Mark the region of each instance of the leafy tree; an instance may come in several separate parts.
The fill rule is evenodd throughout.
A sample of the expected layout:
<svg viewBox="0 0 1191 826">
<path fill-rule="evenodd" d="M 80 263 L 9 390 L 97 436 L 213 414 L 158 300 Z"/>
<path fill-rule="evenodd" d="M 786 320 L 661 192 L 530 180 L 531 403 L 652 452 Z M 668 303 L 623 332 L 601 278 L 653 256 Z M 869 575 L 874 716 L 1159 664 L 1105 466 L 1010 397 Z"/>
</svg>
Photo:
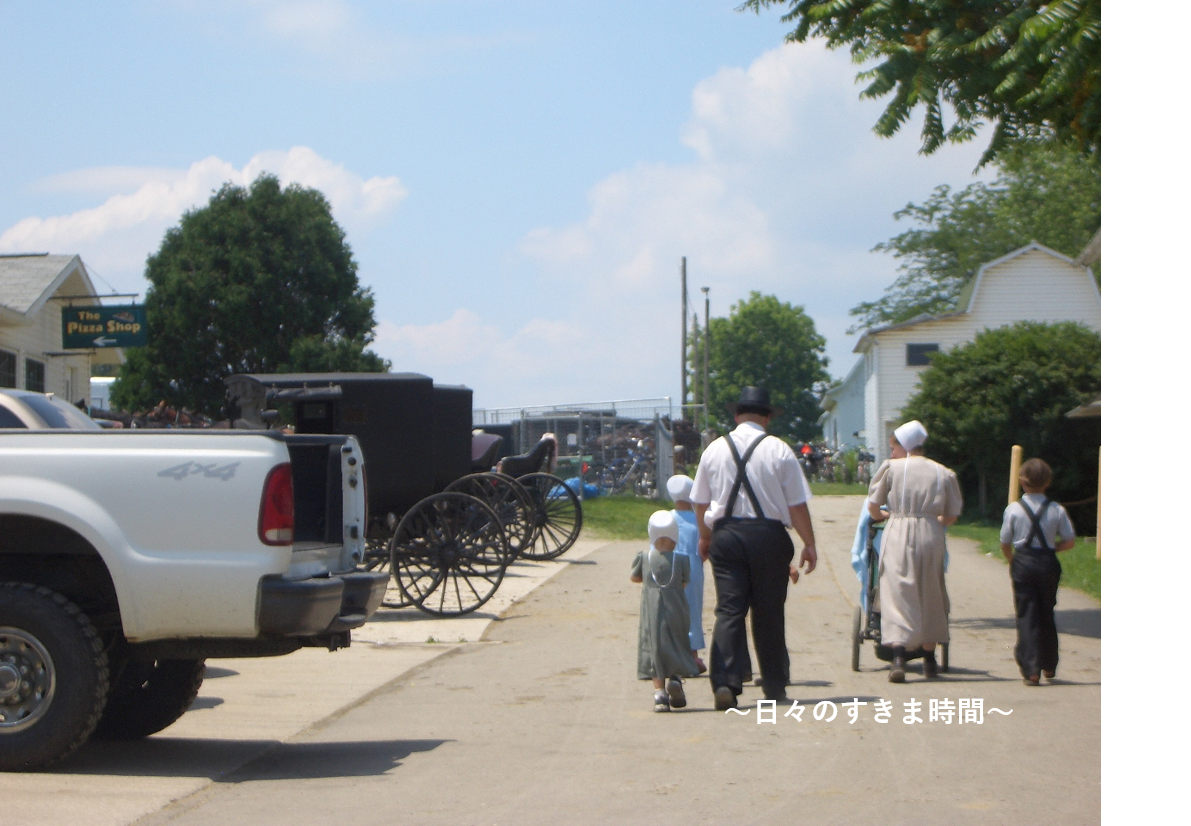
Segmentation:
<svg viewBox="0 0 1191 826">
<path fill-rule="evenodd" d="M 789 5 L 781 21 L 795 25 L 786 40 L 803 43 L 810 37 L 825 37 L 829 49 L 847 45 L 855 62 L 881 61 L 857 77 L 870 82 L 861 96 L 874 99 L 894 95 L 874 128 L 880 136 L 892 136 L 921 104 L 925 112 L 921 151 L 928 155 L 944 143 L 970 140 L 985 120 L 997 124 L 981 165 L 997 156 L 1016 140 L 1044 135 L 1092 154 L 1100 148 L 1100 0 L 835 0 L 746 0 L 740 8 L 759 12 L 763 6 Z M 954 116 L 954 124 L 944 125 L 945 106 Z"/>
<path fill-rule="evenodd" d="M 218 414 L 225 396 L 224 377 L 240 372 L 386 371 L 389 364 L 367 348 L 375 325 L 371 292 L 359 286 L 351 251 L 325 197 L 319 191 L 292 184 L 282 189 L 276 177 L 264 173 L 247 189 L 226 183 L 204 207 L 188 211 L 147 262 L 146 276 L 150 283 L 146 299 L 148 346 L 131 351 L 112 389 L 113 404 L 126 409 L 146 409 L 161 400 L 210 415 Z"/>
<path fill-rule="evenodd" d="M 931 366 L 922 373 L 918 390 L 902 411 L 903 420 L 920 419 L 931 435 L 926 444 L 927 454 L 958 472 L 969 503 L 974 497 L 982 514 L 987 514 L 990 488 L 998 492 L 994 505 L 1003 508 L 1002 490 L 1007 495 L 1011 446 L 1021 444 L 1026 457 L 1039 456 L 1048 462 L 1056 472 L 1050 495 L 1058 501 L 1079 501 L 1095 495 L 1098 463 L 1099 419 L 1069 419 L 1064 414 L 1100 391 L 1100 334 L 1073 322 L 1053 324 L 1022 322 L 1012 326 L 983 331 L 972 342 L 932 356 Z M 1090 511 L 1094 523 L 1094 503 Z"/>
<path fill-rule="evenodd" d="M 737 400 L 741 389 L 752 384 L 769 388 L 773 403 L 783 408 L 783 413 L 772 421 L 770 432 L 776 435 L 801 441 L 812 439 L 820 433 L 817 422 L 820 412 L 817 395 L 829 379 L 824 338 L 816 332 L 813 320 L 800 308 L 781 301 L 776 297 L 752 291 L 748 299 L 733 304 L 728 318 L 710 318 L 709 389 L 711 421 L 724 430 L 733 426 L 726 407 Z M 702 341 L 693 341 L 694 367 L 691 383 L 697 404 L 702 401 Z"/>
<path fill-rule="evenodd" d="M 999 175 L 991 185 L 978 181 L 955 193 L 947 185 L 939 186 L 923 205 L 909 204 L 893 216 L 897 219 L 909 218 L 918 225 L 873 248 L 888 253 L 901 260 L 900 275 L 879 300 L 861 303 L 850 311 L 860 319 L 855 329 L 903 321 L 921 314 L 937 314 L 954 310 L 962 289 L 982 265 L 1035 240 L 1074 258 L 1100 227 L 1100 162 L 1065 146 L 1028 144 L 1016 146 L 998 159 Z"/>
</svg>

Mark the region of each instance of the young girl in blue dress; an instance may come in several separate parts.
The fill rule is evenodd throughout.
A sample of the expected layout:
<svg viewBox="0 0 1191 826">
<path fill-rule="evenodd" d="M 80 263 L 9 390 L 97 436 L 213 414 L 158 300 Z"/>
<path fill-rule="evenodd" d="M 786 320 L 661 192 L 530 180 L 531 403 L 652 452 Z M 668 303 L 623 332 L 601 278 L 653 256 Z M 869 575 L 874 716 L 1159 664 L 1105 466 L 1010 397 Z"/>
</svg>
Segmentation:
<svg viewBox="0 0 1191 826">
<path fill-rule="evenodd" d="M 689 648 L 690 613 L 684 590 L 690 579 L 691 566 L 687 556 L 675 552 L 679 537 L 678 522 L 672 511 L 657 511 L 650 518 L 648 527 L 650 543 L 648 551 L 638 552 L 633 561 L 630 576 L 632 582 L 643 584 L 640 606 L 638 649 L 638 678 L 652 680 L 654 690 L 654 711 L 664 712 L 687 705 L 680 678 L 698 676 L 699 668 Z"/>
</svg>

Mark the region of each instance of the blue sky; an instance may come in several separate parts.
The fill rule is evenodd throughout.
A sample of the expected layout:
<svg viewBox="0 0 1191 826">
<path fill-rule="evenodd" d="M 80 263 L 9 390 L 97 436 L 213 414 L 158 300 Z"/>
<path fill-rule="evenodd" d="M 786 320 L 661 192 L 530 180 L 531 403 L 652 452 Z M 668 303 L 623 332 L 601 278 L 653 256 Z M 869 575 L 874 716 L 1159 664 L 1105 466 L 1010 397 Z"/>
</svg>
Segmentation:
<svg viewBox="0 0 1191 826">
<path fill-rule="evenodd" d="M 0 144 L 0 251 L 79 252 L 101 285 L 144 292 L 143 263 L 184 210 L 203 203 L 224 180 L 247 183 L 263 170 L 326 192 L 377 302 L 377 350 L 399 369 L 425 372 L 440 382 L 472 386 L 480 407 L 678 394 L 678 259 L 686 254 L 693 293 L 709 285 L 714 316 L 757 289 L 805 307 L 827 339 L 831 373 L 841 377 L 852 365 L 849 307 L 877 296 L 896 274 L 893 259 L 868 250 L 900 230 L 891 213 L 942 183 L 969 184 L 982 142 L 920 157 L 915 127 L 888 141 L 870 132 L 882 104 L 861 101 L 848 56 L 815 43 L 788 47 L 777 14 L 735 13 L 733 0 L 666 2 L 345 2 L 337 1 L 175 2 L 67 3 L 0 2 Z"/>
</svg>

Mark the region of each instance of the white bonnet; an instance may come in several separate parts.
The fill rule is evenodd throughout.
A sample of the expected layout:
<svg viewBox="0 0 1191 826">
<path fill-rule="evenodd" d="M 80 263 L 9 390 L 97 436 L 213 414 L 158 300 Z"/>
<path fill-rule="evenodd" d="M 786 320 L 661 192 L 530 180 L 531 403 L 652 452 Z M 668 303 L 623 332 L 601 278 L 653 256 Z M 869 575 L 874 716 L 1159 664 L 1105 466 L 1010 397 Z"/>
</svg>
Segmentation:
<svg viewBox="0 0 1191 826">
<path fill-rule="evenodd" d="M 685 475 L 675 475 L 668 479 L 666 485 L 667 492 L 671 500 L 675 502 L 690 502 L 690 494 L 694 483 L 692 479 Z"/>
<path fill-rule="evenodd" d="M 653 513 L 649 519 L 648 528 L 649 539 L 652 545 L 660 538 L 667 537 L 677 543 L 679 538 L 679 529 L 676 517 L 670 510 L 660 510 Z"/>
<path fill-rule="evenodd" d="M 928 434 L 923 425 L 917 420 L 912 420 L 900 426 L 894 431 L 894 435 L 899 444 L 907 451 L 911 451 L 919 447 L 926 441 Z"/>
</svg>

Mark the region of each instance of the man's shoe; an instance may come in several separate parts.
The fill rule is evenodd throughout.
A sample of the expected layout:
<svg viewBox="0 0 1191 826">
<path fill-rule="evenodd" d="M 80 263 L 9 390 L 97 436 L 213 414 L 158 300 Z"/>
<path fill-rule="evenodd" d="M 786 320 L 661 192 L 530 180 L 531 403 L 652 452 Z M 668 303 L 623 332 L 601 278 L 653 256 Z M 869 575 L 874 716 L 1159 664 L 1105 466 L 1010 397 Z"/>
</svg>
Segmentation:
<svg viewBox="0 0 1191 826">
<path fill-rule="evenodd" d="M 714 690 L 715 710 L 720 711 L 726 711 L 737 707 L 737 697 L 730 687 L 726 686 L 719 686 Z"/>
<path fill-rule="evenodd" d="M 890 683 L 905 683 L 905 675 L 906 661 L 904 656 L 896 656 L 892 659 L 888 678 Z"/>
<path fill-rule="evenodd" d="M 1042 675 L 1048 682 L 1056 680 L 1056 675 L 1055 671 L 1049 671 L 1043 670 Z"/>
<path fill-rule="evenodd" d="M 670 701 L 667 692 L 664 690 L 656 690 L 654 697 L 654 712 L 670 712 Z"/>
<path fill-rule="evenodd" d="M 1023 683 L 1027 686 L 1036 687 L 1040 684 L 1038 675 L 1031 675 L 1023 678 Z"/>
<path fill-rule="evenodd" d="M 936 659 L 932 656 L 924 657 L 923 668 L 924 677 L 928 679 L 933 679 L 938 677 L 938 669 Z"/>
<path fill-rule="evenodd" d="M 764 699 L 773 701 L 782 702 L 788 700 L 784 686 L 763 686 Z"/>
<path fill-rule="evenodd" d="M 684 708 L 687 703 L 680 678 L 670 678 L 666 684 L 666 693 L 669 699 L 669 704 L 671 708 Z"/>
</svg>

